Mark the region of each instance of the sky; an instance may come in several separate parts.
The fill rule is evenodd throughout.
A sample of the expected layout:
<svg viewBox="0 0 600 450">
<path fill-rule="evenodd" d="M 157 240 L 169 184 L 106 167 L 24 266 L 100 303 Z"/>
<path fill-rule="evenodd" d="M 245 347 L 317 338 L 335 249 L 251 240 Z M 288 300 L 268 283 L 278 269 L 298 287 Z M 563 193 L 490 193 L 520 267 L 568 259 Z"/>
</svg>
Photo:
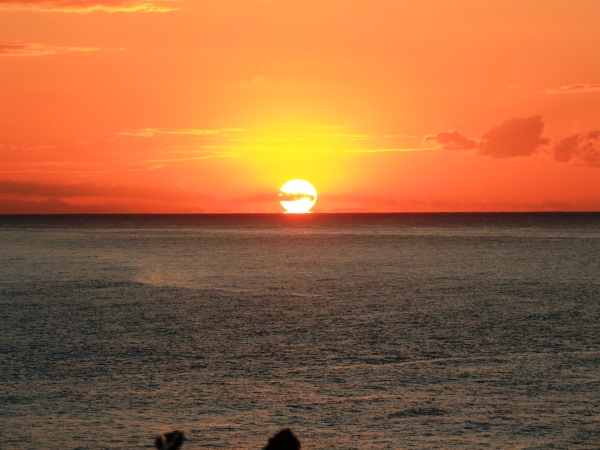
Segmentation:
<svg viewBox="0 0 600 450">
<path fill-rule="evenodd" d="M 299 178 L 312 182 L 319 194 L 313 212 L 566 211 L 600 211 L 600 61 L 598 57 L 600 0 L 0 0 L 0 213 L 243 213 L 282 212 L 278 189 L 288 180 Z"/>
</svg>

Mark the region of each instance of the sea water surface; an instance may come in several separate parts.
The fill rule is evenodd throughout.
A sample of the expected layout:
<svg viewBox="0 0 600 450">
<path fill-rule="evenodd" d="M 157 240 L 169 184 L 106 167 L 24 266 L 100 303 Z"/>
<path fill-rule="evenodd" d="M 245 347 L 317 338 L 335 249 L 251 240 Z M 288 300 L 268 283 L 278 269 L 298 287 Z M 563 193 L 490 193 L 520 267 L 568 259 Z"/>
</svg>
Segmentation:
<svg viewBox="0 0 600 450">
<path fill-rule="evenodd" d="M 175 429 L 184 431 L 188 439 L 183 449 L 260 449 L 279 428 L 291 427 L 306 449 L 513 448 L 600 448 L 600 214 L 284 214 L 280 215 L 232 215 L 0 216 L 0 449 L 152 449 L 154 436 Z"/>
</svg>

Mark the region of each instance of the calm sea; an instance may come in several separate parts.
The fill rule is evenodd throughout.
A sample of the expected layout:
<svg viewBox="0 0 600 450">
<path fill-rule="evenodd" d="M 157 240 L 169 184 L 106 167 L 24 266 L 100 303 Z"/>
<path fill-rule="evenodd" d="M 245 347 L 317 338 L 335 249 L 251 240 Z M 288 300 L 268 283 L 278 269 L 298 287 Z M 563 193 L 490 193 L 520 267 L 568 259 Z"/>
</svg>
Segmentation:
<svg viewBox="0 0 600 450">
<path fill-rule="evenodd" d="M 189 438 L 183 449 L 260 449 L 277 430 L 290 426 L 307 449 L 514 448 L 600 448 L 600 214 L 382 214 L 279 215 L 0 216 L 0 449 L 151 449 L 154 436 L 177 428 Z"/>
</svg>

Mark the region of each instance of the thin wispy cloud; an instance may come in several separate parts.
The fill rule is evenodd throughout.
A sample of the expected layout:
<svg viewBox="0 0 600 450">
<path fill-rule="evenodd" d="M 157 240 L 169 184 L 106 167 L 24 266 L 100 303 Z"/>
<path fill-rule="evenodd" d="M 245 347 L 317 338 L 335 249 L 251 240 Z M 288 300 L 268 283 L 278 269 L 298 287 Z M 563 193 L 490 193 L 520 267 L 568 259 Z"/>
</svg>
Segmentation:
<svg viewBox="0 0 600 450">
<path fill-rule="evenodd" d="M 144 185 L 116 184 L 110 185 L 88 182 L 58 183 L 47 183 L 31 181 L 0 180 L 0 194 L 15 195 L 26 197 L 36 197 L 60 199 L 86 197 L 101 197 L 151 199 L 166 201 L 175 199 L 192 201 L 213 199 L 214 196 L 198 190 L 188 189 L 175 185 L 160 188 Z"/>
<path fill-rule="evenodd" d="M 149 1 L 137 0 L 0 0 L 0 11 L 32 11 L 53 12 L 76 13 L 83 13 L 102 12 L 111 13 L 124 12 L 128 13 L 137 12 L 153 12 L 158 13 L 175 11 L 179 9 L 174 5 L 178 0 Z"/>
<path fill-rule="evenodd" d="M 109 163 L 101 161 L 49 161 L 39 160 L 34 163 L 29 162 L 13 163 L 6 165 L 0 169 L 1 174 L 47 173 L 74 174 L 106 174 L 136 172 L 145 172 L 158 170 L 164 167 L 164 164 L 154 161 L 134 161 L 118 163 Z"/>
<path fill-rule="evenodd" d="M 239 156 L 239 152 L 248 151 L 286 151 L 311 152 L 334 153 L 390 153 L 413 152 L 417 152 L 430 151 L 435 149 L 429 148 L 418 147 L 396 148 L 379 148 L 357 149 L 339 149 L 324 147 L 319 147 L 307 149 L 306 148 L 290 149 L 284 149 L 274 146 L 256 146 L 222 145 L 208 145 L 203 148 L 210 149 L 215 149 L 236 151 Z"/>
<path fill-rule="evenodd" d="M 199 162 L 214 159 L 235 158 L 240 156 L 240 152 L 228 149 L 205 149 L 195 141 L 184 142 L 172 149 L 169 141 L 155 141 L 138 138 L 136 142 L 121 142 L 109 141 L 90 143 L 74 143 L 57 146 L 23 144 L 15 145 L 0 145 L 0 151 L 4 152 L 6 159 L 0 167 L 0 174 L 50 173 L 79 174 L 102 174 L 136 172 L 148 172 L 164 169 L 171 165 Z M 118 158 L 118 161 L 111 162 L 112 158 Z"/>
<path fill-rule="evenodd" d="M 342 129 L 347 128 L 346 126 L 342 125 L 305 125 L 300 128 L 307 129 Z"/>
<path fill-rule="evenodd" d="M 194 148 L 174 149 L 174 152 L 181 151 L 192 152 L 202 150 L 218 150 L 231 152 L 252 151 L 309 151 L 353 153 L 401 152 L 431 150 L 414 146 L 414 140 L 417 136 L 402 134 L 377 134 L 339 133 L 341 126 L 313 126 L 271 131 L 267 130 L 242 128 L 204 129 L 188 128 L 148 128 L 128 130 L 117 133 L 117 136 L 127 138 L 156 139 L 162 142 L 172 140 L 176 141 L 178 146 L 183 145 L 187 146 L 194 145 Z M 190 140 L 186 145 L 185 139 Z"/>
<path fill-rule="evenodd" d="M 420 152 L 433 150 L 430 148 L 417 147 L 419 148 L 373 148 L 369 149 L 347 150 L 332 150 L 336 152 L 347 153 L 391 153 L 414 152 Z"/>
<path fill-rule="evenodd" d="M 249 88 L 258 87 L 265 87 L 269 84 L 266 78 L 265 77 L 261 75 L 254 78 L 241 84 L 240 87 L 245 89 Z"/>
<path fill-rule="evenodd" d="M 120 136 L 154 137 L 161 136 L 208 136 L 223 135 L 229 133 L 243 131 L 243 129 L 236 128 L 224 129 L 194 129 L 190 128 L 182 129 L 154 128 L 143 128 L 145 129 L 128 130 L 117 133 Z"/>
<path fill-rule="evenodd" d="M 477 141 L 464 136 L 455 130 L 449 130 L 451 131 L 437 133 L 436 135 L 427 135 L 423 140 L 423 144 L 427 147 L 431 146 L 440 148 L 446 150 L 474 150 L 478 145 Z"/>
<path fill-rule="evenodd" d="M 0 57 L 11 57 L 36 56 L 55 55 L 62 52 L 78 52 L 87 53 L 102 50 L 98 47 L 76 47 L 54 46 L 46 45 L 39 43 L 29 43 L 14 41 L 15 42 L 0 43 Z"/>
<path fill-rule="evenodd" d="M 401 203 L 398 198 L 377 194 L 367 194 L 364 192 L 357 192 L 348 191 L 335 194 L 324 194 L 319 197 L 323 200 L 327 200 L 348 202 L 355 205 L 359 205 L 363 206 L 367 205 L 372 206 L 394 206 Z"/>
<path fill-rule="evenodd" d="M 417 136 L 409 136 L 400 134 L 396 135 L 373 135 L 361 134 L 339 133 L 307 133 L 288 137 L 246 137 L 232 138 L 231 141 L 243 141 L 264 142 L 273 141 L 278 142 L 313 141 L 327 141 L 332 142 L 355 141 L 384 140 L 402 138 L 414 138 Z"/>
<path fill-rule="evenodd" d="M 84 169 L 77 169 L 70 166 L 57 166 L 53 169 L 36 169 L 14 170 L 0 170 L 0 173 L 9 175 L 10 174 L 33 174 L 37 173 L 46 174 L 58 174 L 81 175 L 91 175 L 124 173 L 135 172 L 149 172 L 158 170 L 163 168 L 164 164 L 156 164 L 156 165 L 132 168 L 120 168 L 92 169 L 88 168 Z"/>
<path fill-rule="evenodd" d="M 587 93 L 600 92 L 600 84 L 588 84 L 580 83 L 578 84 L 566 85 L 555 88 L 549 89 L 544 92 L 547 94 L 566 94 Z"/>
<path fill-rule="evenodd" d="M 156 159 L 152 159 L 146 160 L 143 162 L 152 163 L 173 163 L 189 161 L 196 161 L 209 159 L 214 158 L 234 158 L 239 156 L 239 152 L 212 152 L 210 153 L 204 154 L 196 156 L 192 156 L 183 158 L 174 158 Z"/>
</svg>

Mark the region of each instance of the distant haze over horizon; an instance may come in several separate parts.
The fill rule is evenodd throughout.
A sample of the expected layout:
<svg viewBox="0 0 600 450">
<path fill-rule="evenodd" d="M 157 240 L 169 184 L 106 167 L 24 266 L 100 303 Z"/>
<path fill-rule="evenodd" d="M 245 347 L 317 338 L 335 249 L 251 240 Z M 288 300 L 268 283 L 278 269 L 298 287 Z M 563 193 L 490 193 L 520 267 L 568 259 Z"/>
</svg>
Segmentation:
<svg viewBox="0 0 600 450">
<path fill-rule="evenodd" d="M 461 212 L 600 211 L 600 61 L 596 56 L 600 33 L 600 1 L 549 2 L 541 0 L 505 0 L 497 3 L 472 0 L 405 1 L 265 0 L 118 0 L 60 1 L 0 0 L 0 214 L 145 213 L 283 213 L 278 190 L 286 181 L 299 178 L 314 184 L 319 196 L 312 212 Z"/>
</svg>

